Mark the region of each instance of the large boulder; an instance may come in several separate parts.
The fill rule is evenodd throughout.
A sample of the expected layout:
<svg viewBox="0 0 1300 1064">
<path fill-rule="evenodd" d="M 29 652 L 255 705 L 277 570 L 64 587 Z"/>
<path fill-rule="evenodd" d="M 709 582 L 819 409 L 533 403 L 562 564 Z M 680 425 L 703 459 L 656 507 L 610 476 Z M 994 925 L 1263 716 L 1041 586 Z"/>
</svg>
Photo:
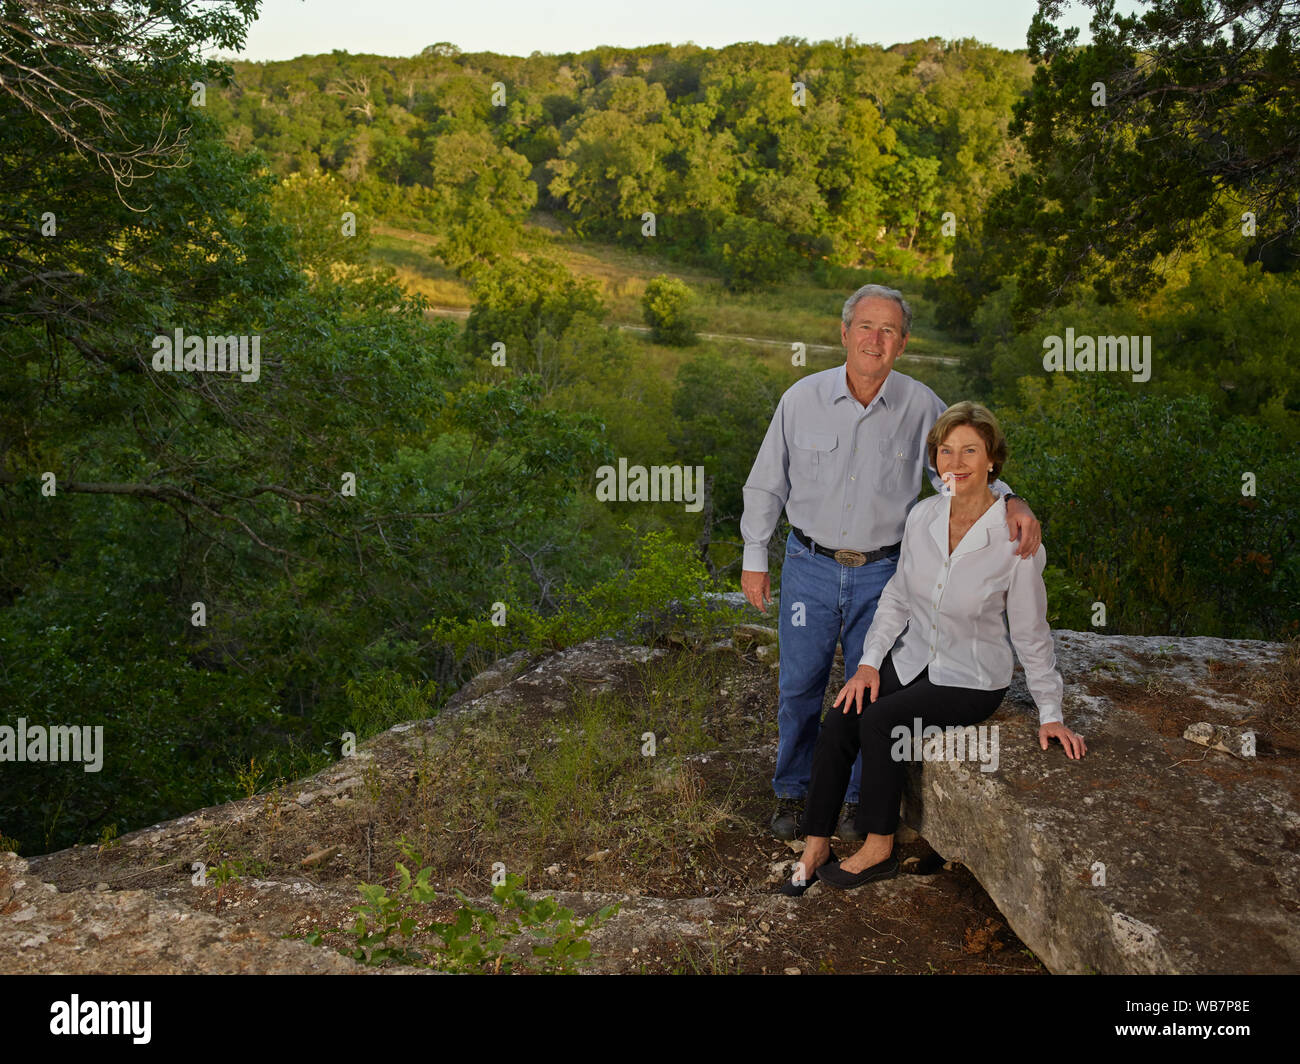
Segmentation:
<svg viewBox="0 0 1300 1064">
<path fill-rule="evenodd" d="M 1260 678 L 1279 668 L 1283 644 L 1209 638 L 1115 637 L 1059 630 L 1053 633 L 1064 679 L 1066 723 L 1084 736 L 1089 750 L 1081 761 L 1070 761 L 1056 742 L 1044 753 L 1037 744 L 1037 716 L 1020 673 L 997 715 L 1000 766 L 985 773 L 976 760 L 921 761 L 909 772 L 902 816 L 944 856 L 962 862 L 976 875 L 1016 933 L 1054 973 L 1271 973 L 1300 971 L 1300 758 L 1291 738 L 1269 729 L 1258 696 Z M 1258 727 L 1256 757 L 1240 758 L 1183 739 L 1185 728 L 1195 722 Z"/>
</svg>

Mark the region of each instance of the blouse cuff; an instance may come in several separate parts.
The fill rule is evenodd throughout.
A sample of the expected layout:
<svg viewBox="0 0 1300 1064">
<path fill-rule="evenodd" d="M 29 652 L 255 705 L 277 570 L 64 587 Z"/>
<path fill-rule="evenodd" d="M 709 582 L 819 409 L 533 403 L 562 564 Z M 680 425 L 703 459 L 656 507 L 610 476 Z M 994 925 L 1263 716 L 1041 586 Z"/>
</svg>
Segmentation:
<svg viewBox="0 0 1300 1064">
<path fill-rule="evenodd" d="M 875 669 L 879 670 L 887 651 L 875 646 L 867 646 L 864 650 L 864 652 L 858 666 L 866 665 Z"/>
</svg>

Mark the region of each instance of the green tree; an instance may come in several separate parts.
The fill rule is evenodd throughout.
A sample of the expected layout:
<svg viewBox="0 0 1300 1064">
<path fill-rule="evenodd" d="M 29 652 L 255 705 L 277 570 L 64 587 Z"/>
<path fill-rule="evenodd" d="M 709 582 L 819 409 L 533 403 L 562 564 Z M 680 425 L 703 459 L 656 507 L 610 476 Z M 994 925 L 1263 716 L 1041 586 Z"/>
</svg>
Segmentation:
<svg viewBox="0 0 1300 1064">
<path fill-rule="evenodd" d="M 669 438 L 683 463 L 703 465 L 711 485 L 711 505 L 704 517 L 709 523 L 699 538 L 707 561 L 712 565 L 715 539 L 723 549 L 719 567 L 740 559 L 739 521 L 744 509 L 743 488 L 771 416 L 786 384 L 773 372 L 748 360 L 728 359 L 714 353 L 700 353 L 677 370 L 671 399 L 675 425 Z"/>
<path fill-rule="evenodd" d="M 677 106 L 670 125 L 670 151 L 665 159 L 668 176 L 664 192 L 664 210 L 673 221 L 671 232 L 674 242 L 699 254 L 706 252 L 710 234 L 726 217 L 735 213 L 742 174 L 735 137 L 729 129 L 711 130 L 711 113 L 705 104 L 684 103 Z"/>
<path fill-rule="evenodd" d="M 465 330 L 464 345 L 471 358 L 489 359 L 495 344 L 505 344 L 505 366 L 537 375 L 547 394 L 574 382 L 582 373 L 583 367 L 593 356 L 606 310 L 593 279 L 574 277 L 564 266 L 552 260 L 535 256 L 526 263 L 509 259 L 474 275 L 474 305 Z"/>
<path fill-rule="evenodd" d="M 508 148 L 498 146 L 486 130 L 457 130 L 439 138 L 434 145 L 431 178 L 439 197 L 436 221 L 446 234 L 438 254 L 451 269 L 462 270 L 494 262 L 513 251 L 521 236 L 523 219 L 537 201 L 537 188 L 529 179 L 530 168 L 527 159 Z"/>
<path fill-rule="evenodd" d="M 1030 55 L 1039 63 L 1030 94 L 1017 108 L 1011 132 L 1023 138 L 1034 167 L 996 200 L 989 221 L 1018 252 L 1021 310 L 1065 301 L 1074 287 L 1088 283 L 1103 299 L 1148 292 L 1160 285 L 1164 258 L 1195 245 L 1207 231 L 1218 235 L 1221 246 L 1288 247 L 1300 228 L 1294 204 L 1300 189 L 1300 144 L 1294 117 L 1300 110 L 1300 52 L 1295 48 L 1300 9 L 1292 0 L 1145 0 L 1135 13 L 1118 12 L 1112 0 L 1083 0 L 1093 12 L 1091 45 L 1077 46 L 1077 28 L 1061 29 L 1059 0 L 1041 0 L 1029 32 Z M 1292 266 L 1297 261 L 1293 249 L 1279 259 Z"/>
<path fill-rule="evenodd" d="M 1067 380 L 1058 374 L 1051 382 L 1025 380 L 1019 406 L 1001 411 L 1011 447 L 1006 477 L 1030 499 L 1043 522 L 1048 564 L 1106 606 L 1107 632 L 1139 634 L 1212 635 L 1275 639 L 1293 635 L 1300 612 L 1300 566 L 1295 539 L 1300 500 L 1288 471 L 1294 455 L 1260 426 L 1240 417 L 1215 415 L 1205 396 L 1165 397 L 1146 391 L 1125 391 L 1104 377 Z"/>
<path fill-rule="evenodd" d="M 669 103 L 661 85 L 650 85 L 638 77 L 616 77 L 607 82 L 596 95 L 593 106 L 582 116 L 574 119 L 574 129 L 557 158 L 547 165 L 554 174 L 549 186 L 550 193 L 562 201 L 574 219 L 575 229 L 581 233 L 598 233 L 610 236 L 635 237 L 641 233 L 643 213 L 661 211 L 660 198 L 666 187 L 667 173 L 662 161 L 671 149 L 664 118 Z"/>
<path fill-rule="evenodd" d="M 423 304 L 363 269 L 325 269 L 358 248 L 332 241 L 342 201 L 329 178 L 301 177 L 276 186 L 256 154 L 236 156 L 201 108 L 186 109 L 192 82 L 210 69 L 197 58 L 205 31 L 236 47 L 229 5 L 194 23 L 178 8 L 167 44 L 126 38 L 131 19 L 74 22 L 98 69 L 82 68 L 75 48 L 61 67 L 28 41 L 26 59 L 75 87 L 95 76 L 116 87 L 101 110 L 76 112 L 65 128 L 21 106 L 7 77 L 0 93 L 7 120 L 0 128 L 3 231 L 15 234 L 0 253 L 0 519 L 6 531 L 0 542 L 0 705 L 25 708 L 32 723 L 67 721 L 104 727 L 110 768 L 102 774 L 51 772 L 37 764 L 0 777 L 0 824 L 32 851 L 77 841 L 120 819 L 131 827 L 232 797 L 233 764 L 254 754 L 288 776 L 309 770 L 350 721 L 345 681 L 391 671 L 443 691 L 461 679 L 453 653 L 428 643 L 419 628 L 430 616 L 472 610 L 490 593 L 477 576 L 495 569 L 511 537 L 564 516 L 577 483 L 608 453 L 591 418 L 546 408 L 538 379 L 524 375 L 494 382 L 465 363 L 453 324 L 427 321 Z M 178 154 L 133 155 L 134 145 L 179 107 L 185 113 Z M 161 364 L 159 340 L 174 341 L 177 329 L 205 349 L 203 363 Z M 216 347 L 229 357 L 232 344 L 246 359 L 237 371 L 215 365 Z"/>
<path fill-rule="evenodd" d="M 1152 302 L 1149 327 L 1159 359 L 1154 385 L 1169 394 L 1205 393 L 1220 414 L 1241 414 L 1268 426 L 1280 442 L 1300 446 L 1300 366 L 1291 354 L 1300 342 L 1300 273 L 1267 273 L 1259 263 L 1247 264 L 1231 253 L 1219 251 L 1193 257 L 1181 282 L 1170 282 Z"/>
<path fill-rule="evenodd" d="M 798 258 L 791 246 L 787 234 L 769 222 L 738 216 L 728 220 L 715 235 L 712 242 L 713 255 L 721 262 L 725 285 L 733 291 L 749 291 L 783 280 L 788 280 L 798 264 Z"/>
<path fill-rule="evenodd" d="M 297 265 L 315 276 L 339 266 L 358 268 L 367 265 L 370 248 L 369 228 L 358 215 L 358 207 L 333 175 L 317 172 L 313 174 L 294 173 L 275 186 L 271 198 L 274 220 L 286 228 Z"/>
<path fill-rule="evenodd" d="M 690 287 L 678 279 L 660 275 L 648 281 L 642 300 L 643 318 L 651 330 L 651 337 L 655 342 L 678 346 L 685 346 L 695 343 L 698 318 L 693 312 L 694 297 Z"/>
</svg>

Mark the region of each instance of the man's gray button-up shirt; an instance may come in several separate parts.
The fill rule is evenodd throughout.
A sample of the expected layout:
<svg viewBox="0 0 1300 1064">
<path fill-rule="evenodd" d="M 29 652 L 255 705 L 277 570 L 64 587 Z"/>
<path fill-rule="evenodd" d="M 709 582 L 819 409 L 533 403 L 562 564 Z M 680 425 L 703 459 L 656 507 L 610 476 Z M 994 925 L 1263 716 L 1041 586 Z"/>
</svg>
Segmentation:
<svg viewBox="0 0 1300 1064">
<path fill-rule="evenodd" d="M 866 408 L 849 392 L 844 364 L 800 379 L 783 394 L 745 485 L 741 531 L 744 542 L 743 570 L 766 572 L 768 566 L 767 547 L 784 507 L 789 521 L 818 544 L 833 549 L 873 550 L 900 542 L 909 510 L 919 497 L 922 473 L 928 473 L 937 491 L 943 486 L 926 453 L 925 440 L 932 426 L 947 406 L 927 385 L 893 370 Z M 1011 490 L 997 480 L 994 490 Z"/>
</svg>

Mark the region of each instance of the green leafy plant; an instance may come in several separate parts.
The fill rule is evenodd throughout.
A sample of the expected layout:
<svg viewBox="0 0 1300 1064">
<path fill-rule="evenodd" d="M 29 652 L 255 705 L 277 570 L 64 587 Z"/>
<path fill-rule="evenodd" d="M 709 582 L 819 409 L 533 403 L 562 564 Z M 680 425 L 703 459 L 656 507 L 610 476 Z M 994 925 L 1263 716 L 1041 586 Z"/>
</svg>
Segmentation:
<svg viewBox="0 0 1300 1064">
<path fill-rule="evenodd" d="M 217 908 L 220 908 L 230 884 L 246 876 L 256 876 L 264 874 L 267 867 L 264 862 L 254 860 L 231 859 L 221 861 L 208 871 L 208 882 L 217 887 Z"/>
<path fill-rule="evenodd" d="M 243 767 L 242 763 L 238 763 L 233 766 L 235 782 L 245 798 L 252 798 L 257 792 L 258 785 L 266 770 L 266 766 L 253 757 L 249 761 L 247 768 Z"/>
<path fill-rule="evenodd" d="M 380 668 L 362 676 L 349 678 L 343 683 L 350 709 L 350 721 L 358 739 L 363 740 L 380 733 L 395 724 L 430 717 L 436 713 L 437 684 L 431 681 L 408 679 L 393 668 Z"/>
<path fill-rule="evenodd" d="M 592 954 L 588 934 L 619 910 L 617 905 L 607 906 L 584 920 L 576 920 L 571 910 L 558 905 L 553 898 L 532 899 L 521 887 L 522 877 L 509 875 L 493 888 L 493 899 L 500 908 L 500 913 L 473 905 L 461 891 L 453 891 L 462 903 L 450 921 L 421 924 L 413 907 L 434 901 L 436 892 L 429 883 L 432 867 L 422 868 L 413 878 L 407 866 L 396 863 L 399 879 L 392 893 L 381 884 L 358 884 L 363 901 L 353 908 L 358 917 L 350 929 L 328 929 L 352 935 L 356 943 L 340 951 L 362 964 L 376 966 L 392 962 L 463 973 L 512 972 L 518 959 L 508 951 L 513 941 L 527 931 L 537 971 L 570 975 Z M 414 939 L 433 937 L 432 959 L 413 944 Z M 314 931 L 305 936 L 307 942 L 321 946 L 326 931 Z"/>
</svg>

